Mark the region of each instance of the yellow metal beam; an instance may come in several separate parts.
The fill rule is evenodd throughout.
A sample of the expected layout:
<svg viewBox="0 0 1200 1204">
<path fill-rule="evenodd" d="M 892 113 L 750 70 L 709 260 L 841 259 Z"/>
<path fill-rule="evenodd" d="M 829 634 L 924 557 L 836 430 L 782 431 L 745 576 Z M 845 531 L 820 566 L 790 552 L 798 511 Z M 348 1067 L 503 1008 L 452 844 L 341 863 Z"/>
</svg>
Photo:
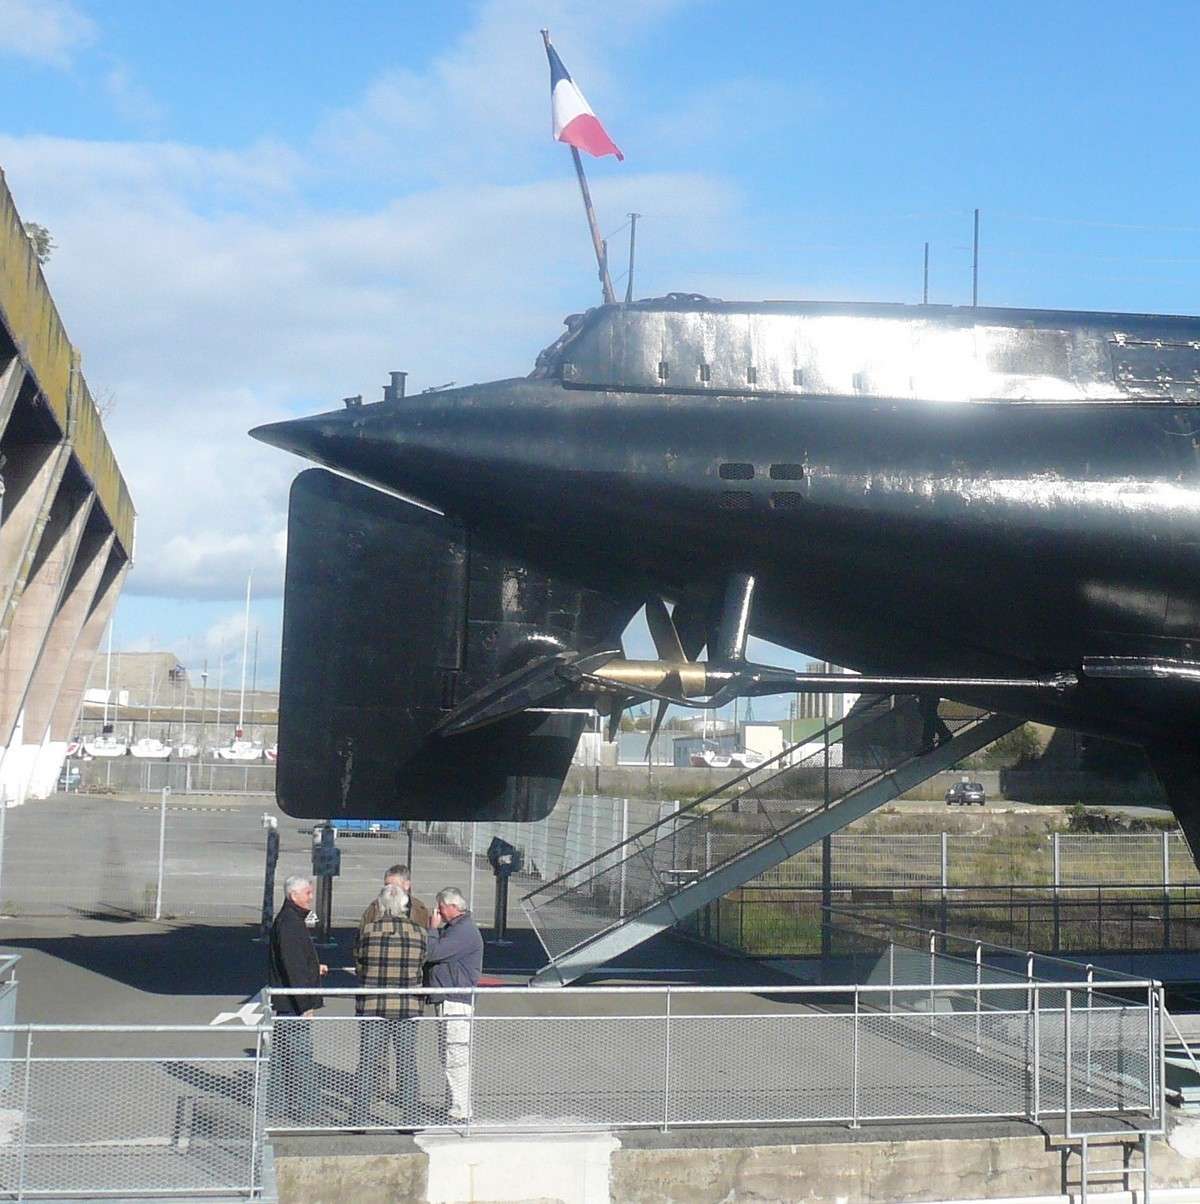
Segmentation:
<svg viewBox="0 0 1200 1204">
<path fill-rule="evenodd" d="M 102 424 L 100 416 L 78 367 L 78 355 L 71 345 L 3 176 L 0 170 L 0 317 L 64 437 L 71 442 L 74 457 L 96 491 L 97 497 L 127 557 L 132 557 L 136 511 Z"/>
</svg>

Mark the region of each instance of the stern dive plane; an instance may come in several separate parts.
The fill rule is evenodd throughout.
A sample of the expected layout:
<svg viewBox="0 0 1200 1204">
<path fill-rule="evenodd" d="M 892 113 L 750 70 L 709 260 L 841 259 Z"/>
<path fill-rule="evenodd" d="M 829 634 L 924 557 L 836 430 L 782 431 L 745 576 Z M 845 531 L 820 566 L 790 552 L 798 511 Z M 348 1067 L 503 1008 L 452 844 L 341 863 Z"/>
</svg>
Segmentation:
<svg viewBox="0 0 1200 1204">
<path fill-rule="evenodd" d="M 301 473 L 291 490 L 281 689 L 278 801 L 290 815 L 537 820 L 553 807 L 580 734 L 598 710 L 615 722 L 633 701 L 716 707 L 738 696 L 828 689 L 841 683 L 745 660 L 748 633 L 859 671 L 856 690 L 944 697 L 1145 747 L 1195 853 L 1200 842 L 1200 317 L 844 303 L 729 303 L 675 293 L 663 299 L 602 306 L 571 318 L 528 377 L 406 396 L 394 376 L 382 402 L 256 428 L 254 437 L 326 466 Z M 658 658 L 636 662 L 621 655 L 620 633 L 644 605 Z"/>
</svg>

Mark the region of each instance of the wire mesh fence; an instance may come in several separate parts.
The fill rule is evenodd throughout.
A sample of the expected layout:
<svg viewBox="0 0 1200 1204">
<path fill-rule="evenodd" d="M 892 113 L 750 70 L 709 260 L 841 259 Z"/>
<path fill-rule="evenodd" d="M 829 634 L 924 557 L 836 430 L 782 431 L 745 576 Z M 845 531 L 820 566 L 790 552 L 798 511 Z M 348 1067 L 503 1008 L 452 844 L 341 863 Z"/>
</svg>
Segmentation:
<svg viewBox="0 0 1200 1204">
<path fill-rule="evenodd" d="M 267 989 L 264 1021 L 244 1027 L 0 1025 L 0 1194 L 13 1198 L 179 1196 L 261 1197 L 269 1136 L 290 1131 L 429 1130 L 515 1132 L 716 1125 L 1001 1117 L 1064 1120 L 1067 1129 L 1091 1118 L 1144 1133 L 1162 1130 L 1162 995 L 1158 984 L 934 934 L 926 950 L 892 940 L 887 930 L 842 926 L 854 917 L 838 916 L 839 956 L 853 980 L 816 986 L 720 987 L 475 988 L 468 991 L 326 989 L 326 1006 L 313 1017 L 290 1014 L 286 991 Z M 420 1012 L 404 1021 L 354 1015 L 355 999 L 367 994 L 417 995 Z"/>
<path fill-rule="evenodd" d="M 166 788 L 177 794 L 244 795 L 275 796 L 276 765 L 261 760 L 244 762 L 141 759 L 130 756 L 89 759 L 69 758 L 64 762 L 63 781 L 75 783 L 84 791 L 94 790 L 145 793 L 154 793 Z"/>
<path fill-rule="evenodd" d="M 1150 1128 L 1160 1119 L 1157 998 L 1154 983 L 1128 978 L 1086 980 L 1082 966 L 1048 981 L 938 952 L 927 956 L 885 941 L 858 947 L 856 967 L 864 983 L 778 988 L 578 988 L 567 991 L 505 987 L 474 991 L 463 1013 L 387 1022 L 348 1014 L 352 992 L 331 1002 L 341 1013 L 310 1018 L 276 1016 L 267 1120 L 268 1131 L 421 1128 L 547 1131 L 618 1127 L 815 1122 L 1064 1115 L 1070 1078 L 1074 1113 L 1128 1118 Z M 1087 1046 L 1066 1043 L 1068 994 Z"/>
<path fill-rule="evenodd" d="M 967 887 L 835 888 L 828 892 L 812 887 L 747 885 L 706 906 L 685 921 L 685 931 L 729 950 L 753 956 L 812 958 L 824 952 L 822 907 L 828 903 L 879 919 L 910 924 L 923 930 L 948 928 L 1002 944 L 1077 957 L 1090 957 L 1113 952 L 1200 953 L 1200 889 L 1195 886 L 1143 887 L 1101 883 L 1059 888 L 1020 885 Z"/>
<path fill-rule="evenodd" d="M 261 1095 L 265 1079 L 261 1031 L 181 1027 L 62 1026 L 21 1026 L 2 1030 L 12 1038 L 11 1050 L 0 1060 L 0 1193 L 18 1199 L 43 1197 L 207 1195 L 259 1198 L 265 1177 Z"/>
<path fill-rule="evenodd" d="M 274 904 L 282 901 L 282 883 L 288 874 L 310 872 L 313 823 L 284 816 L 273 803 L 207 800 L 171 794 L 143 802 L 73 795 L 32 802 L 0 812 L 0 912 L 6 915 L 79 914 L 167 920 L 219 920 L 252 924 L 261 918 L 266 864 L 265 819 L 276 823 L 279 843 Z M 449 885 L 460 888 L 483 923 L 493 922 L 494 878 L 485 855 L 496 835 L 521 848 L 525 865 L 513 882 L 527 889 L 564 866 L 600 853 L 633 826 L 670 813 L 677 804 L 581 796 L 564 799 L 547 820 L 528 825 L 502 823 L 373 825 L 339 833 L 340 874 L 334 881 L 332 919 L 337 925 L 355 924 L 393 865 L 410 865 L 416 896 L 430 906 L 437 891 Z"/>
<path fill-rule="evenodd" d="M 427 903 L 447 884 L 461 888 L 484 923 L 493 919 L 494 880 L 485 853 L 496 836 L 520 850 L 524 868 L 512 880 L 512 890 L 534 895 L 554 941 L 564 948 L 753 846 L 796 818 L 794 811 L 725 806 L 701 817 L 675 803 L 583 795 L 563 798 L 549 817 L 537 823 L 418 823 L 340 834 L 341 872 L 333 891 L 333 920 L 353 924 L 378 890 L 387 867 L 412 862 L 416 895 Z M 277 821 L 280 844 L 277 878 L 311 869 L 312 823 L 284 816 L 272 803 L 173 796 L 147 802 L 64 795 L 0 811 L 0 912 L 7 915 L 66 914 L 253 922 L 261 916 L 265 862 L 264 815 Z M 1133 835 L 867 835 L 847 831 L 829 838 L 832 890 L 953 888 L 974 891 L 991 882 L 1008 890 L 1054 884 L 1056 865 L 1060 902 L 1077 904 L 1069 920 L 1082 932 L 1100 914 L 1116 940 L 1109 895 L 1089 902 L 1086 887 L 1171 885 L 1175 941 L 1188 931 L 1183 886 L 1200 882 L 1188 848 L 1179 832 Z M 816 845 L 756 879 L 749 887 L 819 889 L 822 881 L 822 849 Z M 715 904 L 708 923 L 729 932 L 734 911 L 739 925 L 755 931 L 754 906 L 769 899 L 763 894 Z"/>
</svg>

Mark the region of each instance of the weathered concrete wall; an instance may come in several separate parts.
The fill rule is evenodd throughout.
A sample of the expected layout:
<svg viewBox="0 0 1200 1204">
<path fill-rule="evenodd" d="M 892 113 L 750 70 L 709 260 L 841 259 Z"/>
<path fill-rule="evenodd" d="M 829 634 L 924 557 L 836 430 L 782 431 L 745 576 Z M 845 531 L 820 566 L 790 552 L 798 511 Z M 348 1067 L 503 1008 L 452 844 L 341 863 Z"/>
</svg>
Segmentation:
<svg viewBox="0 0 1200 1204">
<path fill-rule="evenodd" d="M 1150 773 L 1139 775 L 1129 780 L 1122 780 L 1083 770 L 1007 769 L 1001 772 L 1001 784 L 1006 796 L 1030 802 L 1051 802 L 1069 805 L 1076 803 L 1108 805 L 1128 804 L 1166 805 L 1166 797 L 1156 778 Z"/>
<path fill-rule="evenodd" d="M 7 805 L 47 791 L 57 778 L 69 732 L 53 731 L 56 713 L 75 724 L 79 696 L 62 688 L 74 662 L 95 656 L 95 642 L 78 638 L 99 598 L 76 588 L 83 579 L 95 590 L 98 574 L 85 572 L 92 562 L 86 554 L 75 571 L 81 548 L 94 550 L 108 542 L 118 588 L 133 551 L 135 517 L 132 502 L 80 368 L 80 354 L 70 343 L 8 189 L 0 172 L 0 605 L 0 801 Z"/>
<path fill-rule="evenodd" d="M 80 372 L 78 351 L 71 345 L 4 178 L 0 170 L 0 323 L 20 352 L 24 371 L 34 382 L 59 431 L 70 436 L 78 466 L 93 488 L 126 556 L 132 558 L 135 516 L 132 500 L 105 435 L 98 412 Z"/>
<path fill-rule="evenodd" d="M 423 1204 L 475 1201 L 577 1204 L 721 1204 L 805 1201 L 811 1204 L 915 1204 L 932 1201 L 1020 1200 L 1057 1201 L 1078 1190 L 1078 1158 L 1060 1142 L 1023 1123 L 1000 1123 L 827 1130 L 799 1128 L 640 1130 L 577 1137 L 434 1137 L 292 1138 L 274 1143 L 280 1204 L 343 1204 L 345 1200 Z M 1200 1200 L 1200 1122 L 1190 1120 L 1174 1128 L 1169 1142 L 1156 1138 L 1151 1152 L 1155 1188 L 1172 1191 L 1172 1201 Z M 1120 1166 L 1119 1146 L 1094 1147 L 1091 1163 L 1096 1170 Z M 522 1183 L 515 1195 L 512 1173 L 487 1170 L 496 1158 L 506 1158 Z M 596 1155 L 608 1149 L 607 1182 Z M 572 1157 L 578 1164 L 573 1175 L 563 1176 Z"/>
</svg>

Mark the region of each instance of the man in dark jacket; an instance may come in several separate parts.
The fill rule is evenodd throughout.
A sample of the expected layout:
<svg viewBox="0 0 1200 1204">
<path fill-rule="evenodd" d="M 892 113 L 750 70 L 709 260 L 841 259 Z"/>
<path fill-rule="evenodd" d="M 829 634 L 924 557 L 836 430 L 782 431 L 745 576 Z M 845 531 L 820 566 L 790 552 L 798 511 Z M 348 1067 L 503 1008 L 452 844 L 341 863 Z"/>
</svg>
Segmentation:
<svg viewBox="0 0 1200 1204">
<path fill-rule="evenodd" d="M 404 1115 L 403 1127 L 414 1121 L 417 1098 L 416 1049 L 417 1025 L 424 1001 L 417 995 L 392 995 L 375 993 L 356 996 L 356 1014 L 359 1018 L 360 1056 L 354 1087 L 354 1112 L 357 1123 L 372 1124 L 371 1108 L 374 1101 L 385 1095 L 388 1079 L 388 1046 L 395 1052 L 398 1103 Z M 362 986 L 375 989 L 420 988 L 427 935 L 407 917 L 408 895 L 397 885 L 386 885 L 376 901 L 375 917 L 361 929 L 355 952 L 355 970 Z"/>
<path fill-rule="evenodd" d="M 285 885 L 285 899 L 272 925 L 269 947 L 269 983 L 271 987 L 313 990 L 311 994 L 272 996 L 275 1018 L 273 1058 L 274 1108 L 300 1119 L 314 1119 L 318 1104 L 310 1020 L 323 1001 L 316 991 L 328 968 L 320 962 L 306 923 L 313 902 L 314 888 L 311 879 L 298 875 L 287 878 Z"/>
<path fill-rule="evenodd" d="M 439 1035 L 448 1088 L 448 1115 L 451 1120 L 469 1120 L 469 1063 L 470 1029 L 473 1012 L 471 989 L 477 985 L 482 972 L 483 940 L 461 891 L 450 886 L 437 894 L 437 909 L 431 921 L 426 954 L 430 987 L 463 988 L 462 992 L 434 994 L 433 999 L 438 1014 L 442 1019 Z"/>
</svg>

